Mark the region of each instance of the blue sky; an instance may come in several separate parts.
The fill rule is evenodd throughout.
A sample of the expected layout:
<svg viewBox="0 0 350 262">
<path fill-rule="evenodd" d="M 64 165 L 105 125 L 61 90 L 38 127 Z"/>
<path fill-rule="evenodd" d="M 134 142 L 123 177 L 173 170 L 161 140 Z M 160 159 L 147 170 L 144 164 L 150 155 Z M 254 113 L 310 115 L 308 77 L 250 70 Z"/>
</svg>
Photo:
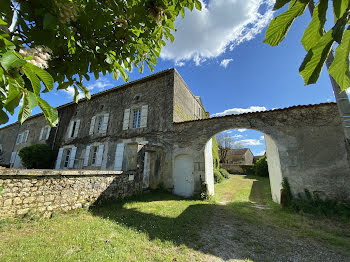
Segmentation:
<svg viewBox="0 0 350 262">
<path fill-rule="evenodd" d="M 157 72 L 173 67 L 177 69 L 194 94 L 201 96 L 205 107 L 212 115 L 219 115 L 265 109 L 282 108 L 295 105 L 312 104 L 335 101 L 327 72 L 325 67 L 316 85 L 304 86 L 303 80 L 297 71 L 306 53 L 300 42 L 305 26 L 311 20 L 308 11 L 296 20 L 286 38 L 278 47 L 272 47 L 263 43 L 266 27 L 271 18 L 277 14 L 271 11 L 274 0 L 213 0 L 205 2 L 202 12 L 187 12 L 184 20 L 179 19 L 176 26 L 178 30 L 175 34 L 175 42 L 167 46 L 162 52 L 155 70 Z M 232 130 L 225 133 L 233 136 L 236 141 L 251 149 L 255 155 L 263 152 L 265 148 L 264 142 L 261 137 L 263 133 L 247 130 Z M 96 81 L 91 76 L 92 80 L 85 84 L 91 89 L 91 93 L 96 93 L 124 83 L 122 79 L 116 81 L 110 76 L 105 76 Z M 72 90 L 69 92 L 56 90 L 42 96 L 54 106 L 58 106 L 72 101 Z M 147 69 L 141 76 L 136 68 L 130 74 L 130 80 L 135 80 L 151 74 Z M 10 123 L 16 122 L 17 114 L 10 118 Z M 35 109 L 33 113 L 38 113 L 40 109 Z"/>
</svg>

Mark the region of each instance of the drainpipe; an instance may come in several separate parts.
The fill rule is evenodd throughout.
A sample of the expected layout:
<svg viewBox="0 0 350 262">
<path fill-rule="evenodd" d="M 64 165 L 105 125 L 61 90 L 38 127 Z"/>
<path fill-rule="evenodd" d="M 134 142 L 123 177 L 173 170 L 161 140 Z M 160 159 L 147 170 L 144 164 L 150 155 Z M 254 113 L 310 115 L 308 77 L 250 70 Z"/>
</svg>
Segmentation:
<svg viewBox="0 0 350 262">
<path fill-rule="evenodd" d="M 54 137 L 52 145 L 52 151 L 54 148 L 55 144 L 58 131 L 60 124 L 60 111 L 58 114 L 58 118 L 59 120 L 56 128 Z"/>
</svg>

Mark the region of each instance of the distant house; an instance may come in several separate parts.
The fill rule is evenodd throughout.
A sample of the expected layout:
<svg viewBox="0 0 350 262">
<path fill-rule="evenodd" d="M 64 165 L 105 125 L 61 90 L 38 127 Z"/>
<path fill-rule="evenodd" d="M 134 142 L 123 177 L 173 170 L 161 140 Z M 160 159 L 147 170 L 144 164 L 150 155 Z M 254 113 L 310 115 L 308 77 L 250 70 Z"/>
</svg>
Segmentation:
<svg viewBox="0 0 350 262">
<path fill-rule="evenodd" d="M 227 153 L 225 161 L 225 164 L 236 165 L 252 165 L 253 163 L 254 156 L 249 148 L 242 148 L 238 149 L 230 149 Z"/>
</svg>

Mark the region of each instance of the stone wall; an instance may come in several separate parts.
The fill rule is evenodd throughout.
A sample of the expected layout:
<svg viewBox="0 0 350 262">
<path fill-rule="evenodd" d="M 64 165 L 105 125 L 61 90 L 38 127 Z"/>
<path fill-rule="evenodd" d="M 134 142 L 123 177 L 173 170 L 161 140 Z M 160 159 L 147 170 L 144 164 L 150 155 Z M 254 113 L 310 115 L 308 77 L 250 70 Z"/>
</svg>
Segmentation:
<svg viewBox="0 0 350 262">
<path fill-rule="evenodd" d="M 39 214 L 45 217 L 50 217 L 53 211 L 66 211 L 89 206 L 97 201 L 108 199 L 120 199 L 137 194 L 142 192 L 142 178 L 137 173 L 123 173 L 119 171 L 56 170 L 33 170 L 11 169 L 0 170 L 0 217 L 16 217 L 35 214 Z"/>
</svg>

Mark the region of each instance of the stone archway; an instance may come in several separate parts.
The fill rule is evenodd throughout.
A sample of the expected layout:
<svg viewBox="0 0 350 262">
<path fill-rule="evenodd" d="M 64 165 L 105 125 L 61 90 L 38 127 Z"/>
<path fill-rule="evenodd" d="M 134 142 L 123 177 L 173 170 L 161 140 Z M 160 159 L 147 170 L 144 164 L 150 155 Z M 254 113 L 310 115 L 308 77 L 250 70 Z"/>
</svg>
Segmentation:
<svg viewBox="0 0 350 262">
<path fill-rule="evenodd" d="M 293 194 L 303 193 L 306 188 L 312 193 L 316 193 L 322 196 L 333 198 L 340 197 L 338 192 L 342 192 L 342 198 L 350 198 L 350 171 L 343 130 L 335 102 L 316 105 L 298 106 L 275 110 L 217 117 L 206 119 L 183 122 L 174 124 L 174 149 L 182 149 L 192 156 L 194 163 L 199 163 L 198 173 L 205 178 L 205 168 L 199 168 L 207 163 L 204 154 L 206 143 L 216 134 L 228 129 L 241 128 L 253 129 L 264 133 L 268 138 L 267 156 L 275 154 L 272 163 L 274 173 L 279 174 L 272 185 L 274 200 L 279 203 L 281 182 L 284 177 L 288 178 Z"/>
</svg>

